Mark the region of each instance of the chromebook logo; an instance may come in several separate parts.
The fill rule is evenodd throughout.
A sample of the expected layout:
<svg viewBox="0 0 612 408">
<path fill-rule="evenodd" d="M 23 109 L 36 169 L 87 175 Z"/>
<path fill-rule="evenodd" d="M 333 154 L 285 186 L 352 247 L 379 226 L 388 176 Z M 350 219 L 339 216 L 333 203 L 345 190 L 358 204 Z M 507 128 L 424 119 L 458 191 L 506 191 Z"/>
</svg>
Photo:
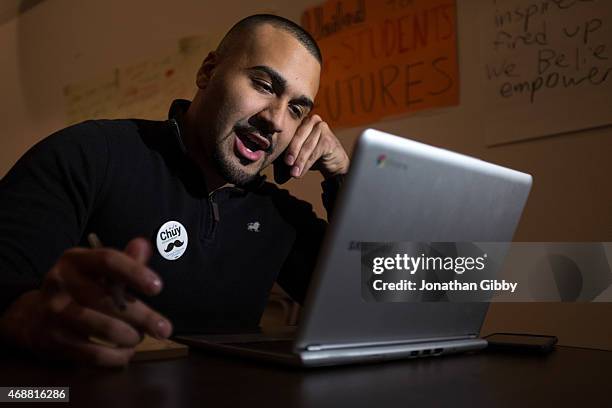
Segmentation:
<svg viewBox="0 0 612 408">
<path fill-rule="evenodd" d="M 402 170 L 408 170 L 408 166 L 404 163 L 402 161 L 390 158 L 385 154 L 380 154 L 376 159 L 376 164 L 379 169 L 384 167 L 388 168 L 392 168 Z"/>
</svg>

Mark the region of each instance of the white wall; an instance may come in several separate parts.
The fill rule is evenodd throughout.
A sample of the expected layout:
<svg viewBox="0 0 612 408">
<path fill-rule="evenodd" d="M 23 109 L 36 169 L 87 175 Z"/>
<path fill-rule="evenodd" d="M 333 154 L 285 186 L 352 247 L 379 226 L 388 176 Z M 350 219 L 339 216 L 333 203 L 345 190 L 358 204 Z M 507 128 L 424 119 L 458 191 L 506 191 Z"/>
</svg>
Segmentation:
<svg viewBox="0 0 612 408">
<path fill-rule="evenodd" d="M 178 0 L 171 2 L 159 0 L 132 0 L 128 2 L 116 0 L 54 0 L 43 2 L 20 16 L 0 26 L 0 47 L 2 54 L 0 69 L 0 118 L 3 130 L 0 153 L 0 175 L 4 174 L 28 147 L 53 131 L 65 126 L 62 86 L 106 72 L 115 67 L 136 62 L 171 51 L 180 37 L 197 34 L 208 34 L 218 39 L 239 18 L 257 12 L 274 12 L 298 21 L 302 8 L 320 2 L 303 0 L 289 2 L 280 0 L 267 2 Z M 457 107 L 371 124 L 379 129 L 454 150 L 533 174 L 534 187 L 515 239 L 522 241 L 612 241 L 612 191 L 610 180 L 612 172 L 612 128 L 608 127 L 492 148 L 485 147 L 481 121 L 479 47 L 477 10 L 480 0 L 458 0 L 459 62 L 461 77 L 461 104 Z M 484 330 L 549 332 L 560 336 L 562 343 L 612 348 L 612 305 L 554 305 L 497 305 L 491 308 Z M 313 173 L 300 182 L 291 182 L 287 185 L 295 194 L 313 203 L 320 214 L 324 214 L 320 201 L 319 176 Z M 336 133 L 349 151 L 361 128 L 355 128 Z"/>
</svg>

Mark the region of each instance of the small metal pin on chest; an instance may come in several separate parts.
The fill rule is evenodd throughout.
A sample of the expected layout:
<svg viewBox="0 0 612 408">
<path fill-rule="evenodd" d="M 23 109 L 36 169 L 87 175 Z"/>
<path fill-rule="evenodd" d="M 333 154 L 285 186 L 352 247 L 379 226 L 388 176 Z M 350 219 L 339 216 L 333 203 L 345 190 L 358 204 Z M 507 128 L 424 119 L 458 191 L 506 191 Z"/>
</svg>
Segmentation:
<svg viewBox="0 0 612 408">
<path fill-rule="evenodd" d="M 251 222 L 247 223 L 247 231 L 254 232 L 260 232 L 260 223 L 256 221 L 257 222 Z"/>
</svg>

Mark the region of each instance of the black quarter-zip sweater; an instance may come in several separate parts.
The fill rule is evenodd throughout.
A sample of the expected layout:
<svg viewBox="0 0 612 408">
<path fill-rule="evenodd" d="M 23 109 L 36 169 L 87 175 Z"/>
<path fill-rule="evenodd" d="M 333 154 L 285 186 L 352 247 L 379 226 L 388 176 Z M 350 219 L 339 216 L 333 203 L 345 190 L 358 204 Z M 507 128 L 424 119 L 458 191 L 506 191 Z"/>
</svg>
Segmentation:
<svg viewBox="0 0 612 408">
<path fill-rule="evenodd" d="M 172 320 L 176 333 L 201 332 L 222 329 L 257 328 L 271 287 L 276 280 L 298 303 L 303 301 L 327 222 L 316 217 L 311 205 L 298 199 L 262 178 L 246 188 L 224 187 L 211 192 L 207 188 L 199 168 L 184 152 L 177 122 L 171 119 L 167 121 L 130 120 L 103 120 L 87 121 L 54 133 L 30 149 L 0 182 L 0 286 L 4 287 L 1 307 L 5 307 L 26 287 L 39 285 L 45 275 L 66 249 L 76 246 L 87 246 L 86 235 L 94 231 L 105 246 L 121 249 L 134 237 L 148 237 L 154 250 L 148 265 L 161 276 L 165 286 L 159 295 L 141 299 Z M 179 222 L 187 237 L 176 259 L 165 259 L 156 244 L 159 236 L 167 237 L 161 227 L 169 221 Z M 324 205 L 330 211 L 341 181 L 333 178 L 322 183 Z M 174 102 L 171 114 L 180 103 Z"/>
</svg>

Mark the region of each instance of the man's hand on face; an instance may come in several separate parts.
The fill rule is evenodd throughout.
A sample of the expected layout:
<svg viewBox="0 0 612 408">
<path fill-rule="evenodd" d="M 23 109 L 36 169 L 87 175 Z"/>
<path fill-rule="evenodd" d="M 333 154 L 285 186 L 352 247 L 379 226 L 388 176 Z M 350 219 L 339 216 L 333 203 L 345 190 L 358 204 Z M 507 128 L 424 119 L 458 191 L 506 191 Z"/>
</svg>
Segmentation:
<svg viewBox="0 0 612 408">
<path fill-rule="evenodd" d="M 287 165 L 291 166 L 290 174 L 294 177 L 298 178 L 305 174 L 309 169 L 318 170 L 327 178 L 340 174 L 347 174 L 350 162 L 348 156 L 340 142 L 331 130 L 328 124 L 318 115 L 314 114 L 306 118 L 297 129 L 295 135 L 284 153 L 284 160 Z"/>
<path fill-rule="evenodd" d="M 96 249 L 74 248 L 67 250 L 46 275 L 41 289 L 27 292 L 15 301 L 4 314 L 0 322 L 0 333 L 10 342 L 30 350 L 44 357 L 65 359 L 90 364 L 105 366 L 119 366 L 127 364 L 133 355 L 135 346 L 141 341 L 143 332 L 158 338 L 167 338 L 171 333 L 172 327 L 170 322 L 141 301 L 126 294 L 126 310 L 119 310 L 111 295 L 110 283 L 123 285 L 146 295 L 157 295 L 161 289 L 161 281 L 158 275 L 145 266 L 152 252 L 149 243 L 140 237 L 129 242 L 124 252 L 112 249 Z M 112 345 L 104 345 L 90 341 L 91 336 Z"/>
</svg>

